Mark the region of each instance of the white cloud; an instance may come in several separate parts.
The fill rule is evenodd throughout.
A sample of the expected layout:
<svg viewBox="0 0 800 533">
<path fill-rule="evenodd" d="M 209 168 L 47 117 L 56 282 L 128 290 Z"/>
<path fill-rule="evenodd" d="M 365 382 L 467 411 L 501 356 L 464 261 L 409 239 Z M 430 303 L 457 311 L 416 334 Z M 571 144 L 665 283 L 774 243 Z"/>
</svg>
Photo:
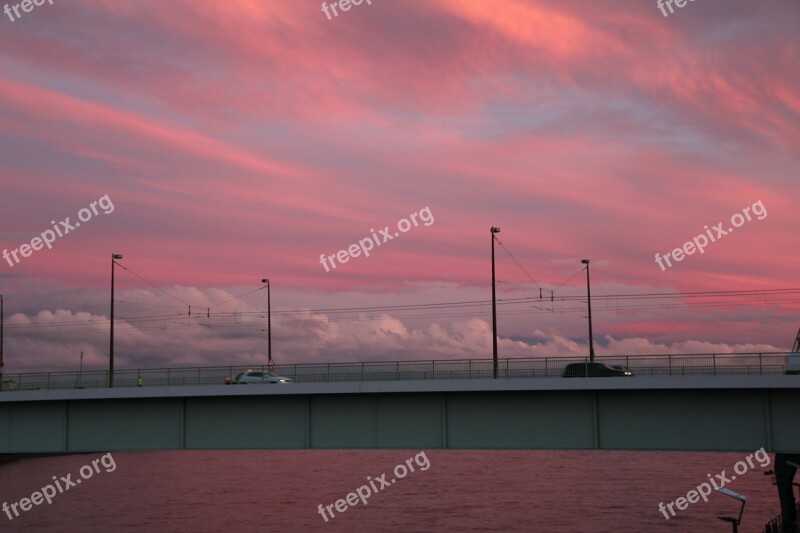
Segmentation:
<svg viewBox="0 0 800 533">
<path fill-rule="evenodd" d="M 287 315 L 279 313 L 293 307 L 286 302 L 316 303 L 316 308 L 336 308 L 375 305 L 374 296 L 362 293 L 319 294 L 306 291 L 282 291 L 276 302 L 273 294 L 272 349 L 275 362 L 286 363 L 492 358 L 491 326 L 487 318 L 421 318 L 402 316 L 404 312 L 367 314 L 303 310 Z M 186 307 L 162 292 L 146 290 L 120 291 L 115 324 L 115 367 L 124 368 L 230 365 L 258 365 L 267 363 L 267 328 L 263 294 L 259 293 L 215 307 L 213 302 L 222 302 L 251 289 L 198 289 L 190 287 L 172 287 L 168 292 L 193 305 L 191 318 Z M 100 290 L 88 295 L 84 290 L 78 299 L 84 310 L 46 309 L 46 302 L 54 297 L 44 293 L 28 304 L 28 313 L 15 312 L 6 321 L 6 360 L 7 372 L 77 370 L 81 350 L 84 354 L 84 369 L 107 369 L 108 347 L 107 297 Z M 584 357 L 588 352 L 584 319 L 562 315 L 534 315 L 541 326 L 532 329 L 530 315 L 500 315 L 499 357 Z M 767 342 L 722 342 L 717 339 L 668 338 L 656 328 L 657 340 L 643 336 L 605 335 L 595 337 L 597 355 L 639 355 L 677 353 L 771 352 L 787 349 Z M 415 290 L 381 297 L 394 305 L 423 300 Z M 232 313 L 208 318 L 204 307 L 212 306 L 212 312 Z M 55 295 L 59 301 L 69 300 L 70 290 Z M 145 315 L 163 317 L 142 322 L 136 318 Z M 29 329 L 21 326 L 40 326 Z"/>
</svg>

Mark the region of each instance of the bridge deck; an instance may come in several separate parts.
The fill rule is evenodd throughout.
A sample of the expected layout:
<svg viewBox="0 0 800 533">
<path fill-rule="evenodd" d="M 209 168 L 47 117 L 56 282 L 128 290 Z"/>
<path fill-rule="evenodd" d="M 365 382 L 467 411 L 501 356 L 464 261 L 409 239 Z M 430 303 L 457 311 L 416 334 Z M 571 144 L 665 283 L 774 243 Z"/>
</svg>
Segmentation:
<svg viewBox="0 0 800 533">
<path fill-rule="evenodd" d="M 786 375 L 720 375 L 712 376 L 608 378 L 425 380 L 239 385 L 201 385 L 19 391 L 0 393 L 0 453 L 94 452 L 111 450 L 375 448 L 691 450 L 752 452 L 762 447 L 771 452 L 800 453 L 800 378 Z"/>
</svg>

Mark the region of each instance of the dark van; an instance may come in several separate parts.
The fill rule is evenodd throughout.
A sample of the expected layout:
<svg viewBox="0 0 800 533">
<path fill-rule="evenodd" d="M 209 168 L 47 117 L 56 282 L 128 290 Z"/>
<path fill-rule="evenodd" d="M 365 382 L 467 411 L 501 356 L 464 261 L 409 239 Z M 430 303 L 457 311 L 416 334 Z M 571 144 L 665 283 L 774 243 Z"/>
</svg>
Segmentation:
<svg viewBox="0 0 800 533">
<path fill-rule="evenodd" d="M 634 374 L 626 367 L 619 365 L 610 366 L 603 363 L 591 362 L 582 362 L 580 363 L 570 363 L 563 369 L 562 377 L 602 377 L 625 376 L 631 376 Z"/>
</svg>

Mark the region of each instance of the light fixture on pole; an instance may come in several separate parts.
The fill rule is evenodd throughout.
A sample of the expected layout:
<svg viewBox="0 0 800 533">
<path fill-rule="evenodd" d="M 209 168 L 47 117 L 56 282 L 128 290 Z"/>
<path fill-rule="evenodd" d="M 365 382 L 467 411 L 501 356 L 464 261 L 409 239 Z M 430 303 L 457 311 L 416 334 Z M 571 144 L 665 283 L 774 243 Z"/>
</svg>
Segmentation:
<svg viewBox="0 0 800 533">
<path fill-rule="evenodd" d="M 589 341 L 590 357 L 590 361 L 593 362 L 595 357 L 593 342 L 592 322 L 591 305 L 590 282 L 589 263 L 589 259 L 583 259 L 581 262 L 586 265 L 587 279 L 587 295 L 588 309 L 589 331 Z"/>
<path fill-rule="evenodd" d="M 262 279 L 262 283 L 267 283 L 268 305 L 268 368 L 271 372 L 274 368 L 274 364 L 272 360 L 271 349 L 271 314 L 270 291 L 270 280 L 265 278 L 266 279 Z"/>
<path fill-rule="evenodd" d="M 732 524 L 732 529 L 733 533 L 738 533 L 738 527 L 741 522 L 742 516 L 746 501 L 746 497 L 731 490 L 725 487 L 715 488 L 716 491 L 733 498 L 741 502 L 740 512 L 738 517 L 718 516 L 719 519 Z"/>
<path fill-rule="evenodd" d="M 498 375 L 498 357 L 497 334 L 496 305 L 495 260 L 494 246 L 495 238 L 494 234 L 500 232 L 500 228 L 492 226 L 490 229 L 491 239 L 492 280 L 492 314 L 493 348 L 493 377 L 496 379 Z"/>
<path fill-rule="evenodd" d="M 111 259 L 111 290 L 110 313 L 110 337 L 109 360 L 109 388 L 113 387 L 114 359 L 114 267 L 118 259 L 123 259 L 122 254 L 112 254 Z"/>
</svg>

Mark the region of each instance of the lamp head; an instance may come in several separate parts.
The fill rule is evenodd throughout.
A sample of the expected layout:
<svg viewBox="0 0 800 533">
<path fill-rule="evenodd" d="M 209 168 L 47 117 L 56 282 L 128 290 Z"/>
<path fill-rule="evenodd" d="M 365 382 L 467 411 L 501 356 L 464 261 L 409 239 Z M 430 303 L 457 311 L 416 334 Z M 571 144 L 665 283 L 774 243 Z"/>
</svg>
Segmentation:
<svg viewBox="0 0 800 533">
<path fill-rule="evenodd" d="M 264 278 L 266 279 L 262 279 L 262 283 L 269 283 L 269 279 L 268 279 Z"/>
<path fill-rule="evenodd" d="M 499 233 L 500 231 L 500 229 L 501 228 L 492 226 L 490 230 L 491 233 Z"/>
<path fill-rule="evenodd" d="M 587 264 L 588 265 L 590 261 L 588 260 L 590 259 L 584 259 L 580 262 L 583 264 Z"/>
<path fill-rule="evenodd" d="M 123 259 L 123 255 L 119 254 L 112 254 L 112 259 L 116 260 L 119 259 Z"/>
</svg>

